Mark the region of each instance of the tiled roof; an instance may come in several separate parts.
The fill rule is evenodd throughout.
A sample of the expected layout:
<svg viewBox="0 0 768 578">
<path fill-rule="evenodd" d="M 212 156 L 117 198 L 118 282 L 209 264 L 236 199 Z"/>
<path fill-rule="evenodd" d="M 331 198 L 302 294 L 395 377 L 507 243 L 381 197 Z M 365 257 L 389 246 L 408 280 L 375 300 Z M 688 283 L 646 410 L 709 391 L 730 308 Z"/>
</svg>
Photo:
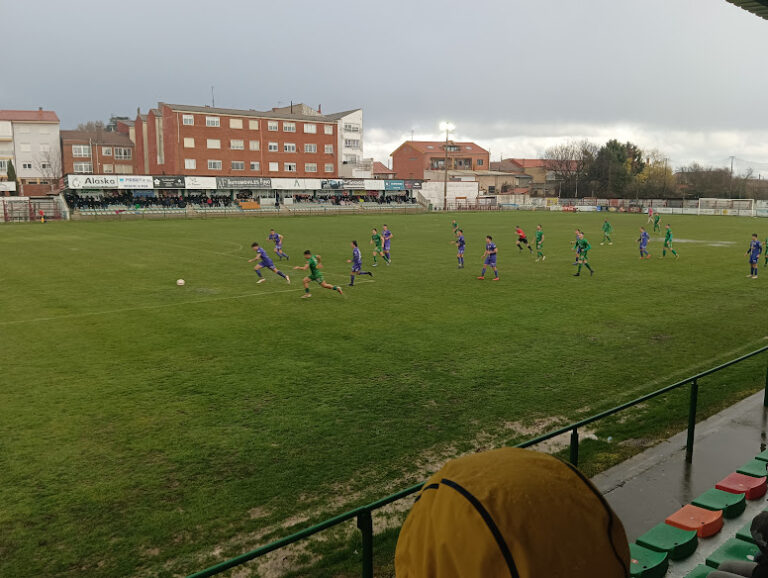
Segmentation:
<svg viewBox="0 0 768 578">
<path fill-rule="evenodd" d="M 24 110 L 0 110 L 0 120 L 22 122 L 39 122 L 56 123 L 60 122 L 58 117 L 55 112 L 43 110 L 34 110 L 30 111 Z"/>
<path fill-rule="evenodd" d="M 375 161 L 373 165 L 373 174 L 391 174 L 395 172 L 393 169 L 391 169 L 379 161 Z"/>
<path fill-rule="evenodd" d="M 544 168 L 546 165 L 546 159 L 522 159 L 512 158 L 510 159 L 503 159 L 505 160 L 509 160 L 516 163 L 524 168 Z"/>
<path fill-rule="evenodd" d="M 444 154 L 445 141 L 407 141 L 398 147 L 398 149 L 407 145 L 422 153 L 434 153 L 438 152 Z M 487 153 L 489 152 L 473 142 L 459 142 L 449 141 L 448 144 L 458 146 L 462 149 L 459 151 L 449 151 L 454 155 L 461 152 L 468 153 Z"/>
<path fill-rule="evenodd" d="M 337 118 L 332 118 L 333 115 L 308 115 L 294 114 L 282 112 L 263 111 L 236 109 L 217 108 L 205 106 L 195 106 L 163 103 L 159 103 L 159 106 L 167 106 L 175 111 L 182 112 L 191 112 L 207 114 L 216 114 L 234 116 L 242 116 L 258 118 L 270 118 L 292 120 L 297 120 L 311 122 L 336 122 Z M 348 114 L 346 113 L 336 113 L 339 114 Z"/>
<path fill-rule="evenodd" d="M 63 130 L 61 133 L 62 142 L 91 142 L 95 144 L 132 147 L 134 144 L 127 135 L 122 133 L 103 131 L 91 131 L 69 130 Z"/>
<path fill-rule="evenodd" d="M 338 120 L 352 113 L 356 112 L 361 109 L 357 108 L 359 109 L 355 109 L 324 115 L 327 119 L 332 120 Z"/>
</svg>

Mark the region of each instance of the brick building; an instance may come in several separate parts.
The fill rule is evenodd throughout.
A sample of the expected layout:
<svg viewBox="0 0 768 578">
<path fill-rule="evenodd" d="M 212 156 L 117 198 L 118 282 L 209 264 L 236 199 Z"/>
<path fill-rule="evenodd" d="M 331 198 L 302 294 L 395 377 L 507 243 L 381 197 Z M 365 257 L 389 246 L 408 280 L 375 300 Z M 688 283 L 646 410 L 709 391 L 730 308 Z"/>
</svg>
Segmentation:
<svg viewBox="0 0 768 578">
<path fill-rule="evenodd" d="M 19 186 L 16 193 L 21 196 L 44 196 L 58 191 L 58 185 L 62 172 L 59 135 L 61 122 L 54 111 L 39 110 L 0 110 L 0 181 L 7 178 L 8 160 L 13 162 Z"/>
<path fill-rule="evenodd" d="M 64 174 L 137 174 L 136 164 L 135 145 L 127 134 L 101 130 L 91 131 L 70 130 L 61 132 L 61 145 L 63 170 Z"/>
<path fill-rule="evenodd" d="M 489 166 L 489 152 L 476 144 L 471 142 L 437 141 L 406 141 L 391 154 L 393 161 L 393 169 L 398 179 L 425 179 L 425 171 L 445 170 L 445 162 L 447 156 L 448 170 L 487 170 Z"/>
<path fill-rule="evenodd" d="M 137 173 L 159 175 L 249 176 L 309 178 L 333 178 L 339 176 L 338 119 L 330 118 L 304 105 L 268 111 L 229 109 L 160 103 L 144 115 L 139 112 L 133 123 L 118 123 L 118 130 L 134 136 Z"/>
</svg>

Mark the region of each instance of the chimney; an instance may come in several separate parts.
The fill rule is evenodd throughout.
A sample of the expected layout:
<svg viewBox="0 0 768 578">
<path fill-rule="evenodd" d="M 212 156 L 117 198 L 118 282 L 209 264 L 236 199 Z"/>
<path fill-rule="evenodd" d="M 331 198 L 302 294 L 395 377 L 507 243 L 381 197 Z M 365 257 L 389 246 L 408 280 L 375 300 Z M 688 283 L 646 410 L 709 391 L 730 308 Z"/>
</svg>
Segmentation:
<svg viewBox="0 0 768 578">
<path fill-rule="evenodd" d="M 43 107 L 40 106 L 38 109 L 39 112 L 42 112 L 43 111 Z"/>
<path fill-rule="evenodd" d="M 320 103 L 318 106 L 318 113 L 321 114 L 322 114 L 322 106 Z"/>
</svg>

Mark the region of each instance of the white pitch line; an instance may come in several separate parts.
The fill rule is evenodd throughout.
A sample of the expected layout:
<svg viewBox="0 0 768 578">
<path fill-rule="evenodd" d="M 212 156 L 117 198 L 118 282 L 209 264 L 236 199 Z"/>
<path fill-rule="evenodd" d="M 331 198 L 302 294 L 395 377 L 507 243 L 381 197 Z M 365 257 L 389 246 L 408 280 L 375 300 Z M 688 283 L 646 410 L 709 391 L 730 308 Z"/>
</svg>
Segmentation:
<svg viewBox="0 0 768 578">
<path fill-rule="evenodd" d="M 151 310 L 195 304 L 207 303 L 246 298 L 264 296 L 275 294 L 291 292 L 304 291 L 303 287 L 265 292 L 253 293 L 231 296 L 197 300 L 166 304 L 114 309 L 105 311 L 90 312 L 48 317 L 43 317 L 21 320 L 0 322 L 0 326 L 16 325 L 18 324 L 60 320 L 103 315 L 108 315 L 126 312 Z M 373 280 L 358 281 L 358 283 L 372 283 Z"/>
</svg>

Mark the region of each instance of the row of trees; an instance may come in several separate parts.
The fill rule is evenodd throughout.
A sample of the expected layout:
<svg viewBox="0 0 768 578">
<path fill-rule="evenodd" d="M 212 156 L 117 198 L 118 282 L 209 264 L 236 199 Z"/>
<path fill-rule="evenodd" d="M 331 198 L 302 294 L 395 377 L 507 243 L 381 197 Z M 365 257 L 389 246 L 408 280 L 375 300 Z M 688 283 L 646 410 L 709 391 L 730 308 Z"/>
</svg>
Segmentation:
<svg viewBox="0 0 768 578">
<path fill-rule="evenodd" d="M 727 168 L 705 167 L 695 163 L 675 171 L 664 154 L 656 149 L 644 151 L 631 142 L 622 143 L 612 138 L 601 147 L 587 140 L 571 141 L 548 148 L 545 152 L 546 168 L 558 182 L 561 195 L 571 197 L 596 196 L 606 198 L 666 198 L 735 197 L 768 198 L 768 184 L 754 179 L 751 170 L 739 176 L 733 176 Z"/>
</svg>

